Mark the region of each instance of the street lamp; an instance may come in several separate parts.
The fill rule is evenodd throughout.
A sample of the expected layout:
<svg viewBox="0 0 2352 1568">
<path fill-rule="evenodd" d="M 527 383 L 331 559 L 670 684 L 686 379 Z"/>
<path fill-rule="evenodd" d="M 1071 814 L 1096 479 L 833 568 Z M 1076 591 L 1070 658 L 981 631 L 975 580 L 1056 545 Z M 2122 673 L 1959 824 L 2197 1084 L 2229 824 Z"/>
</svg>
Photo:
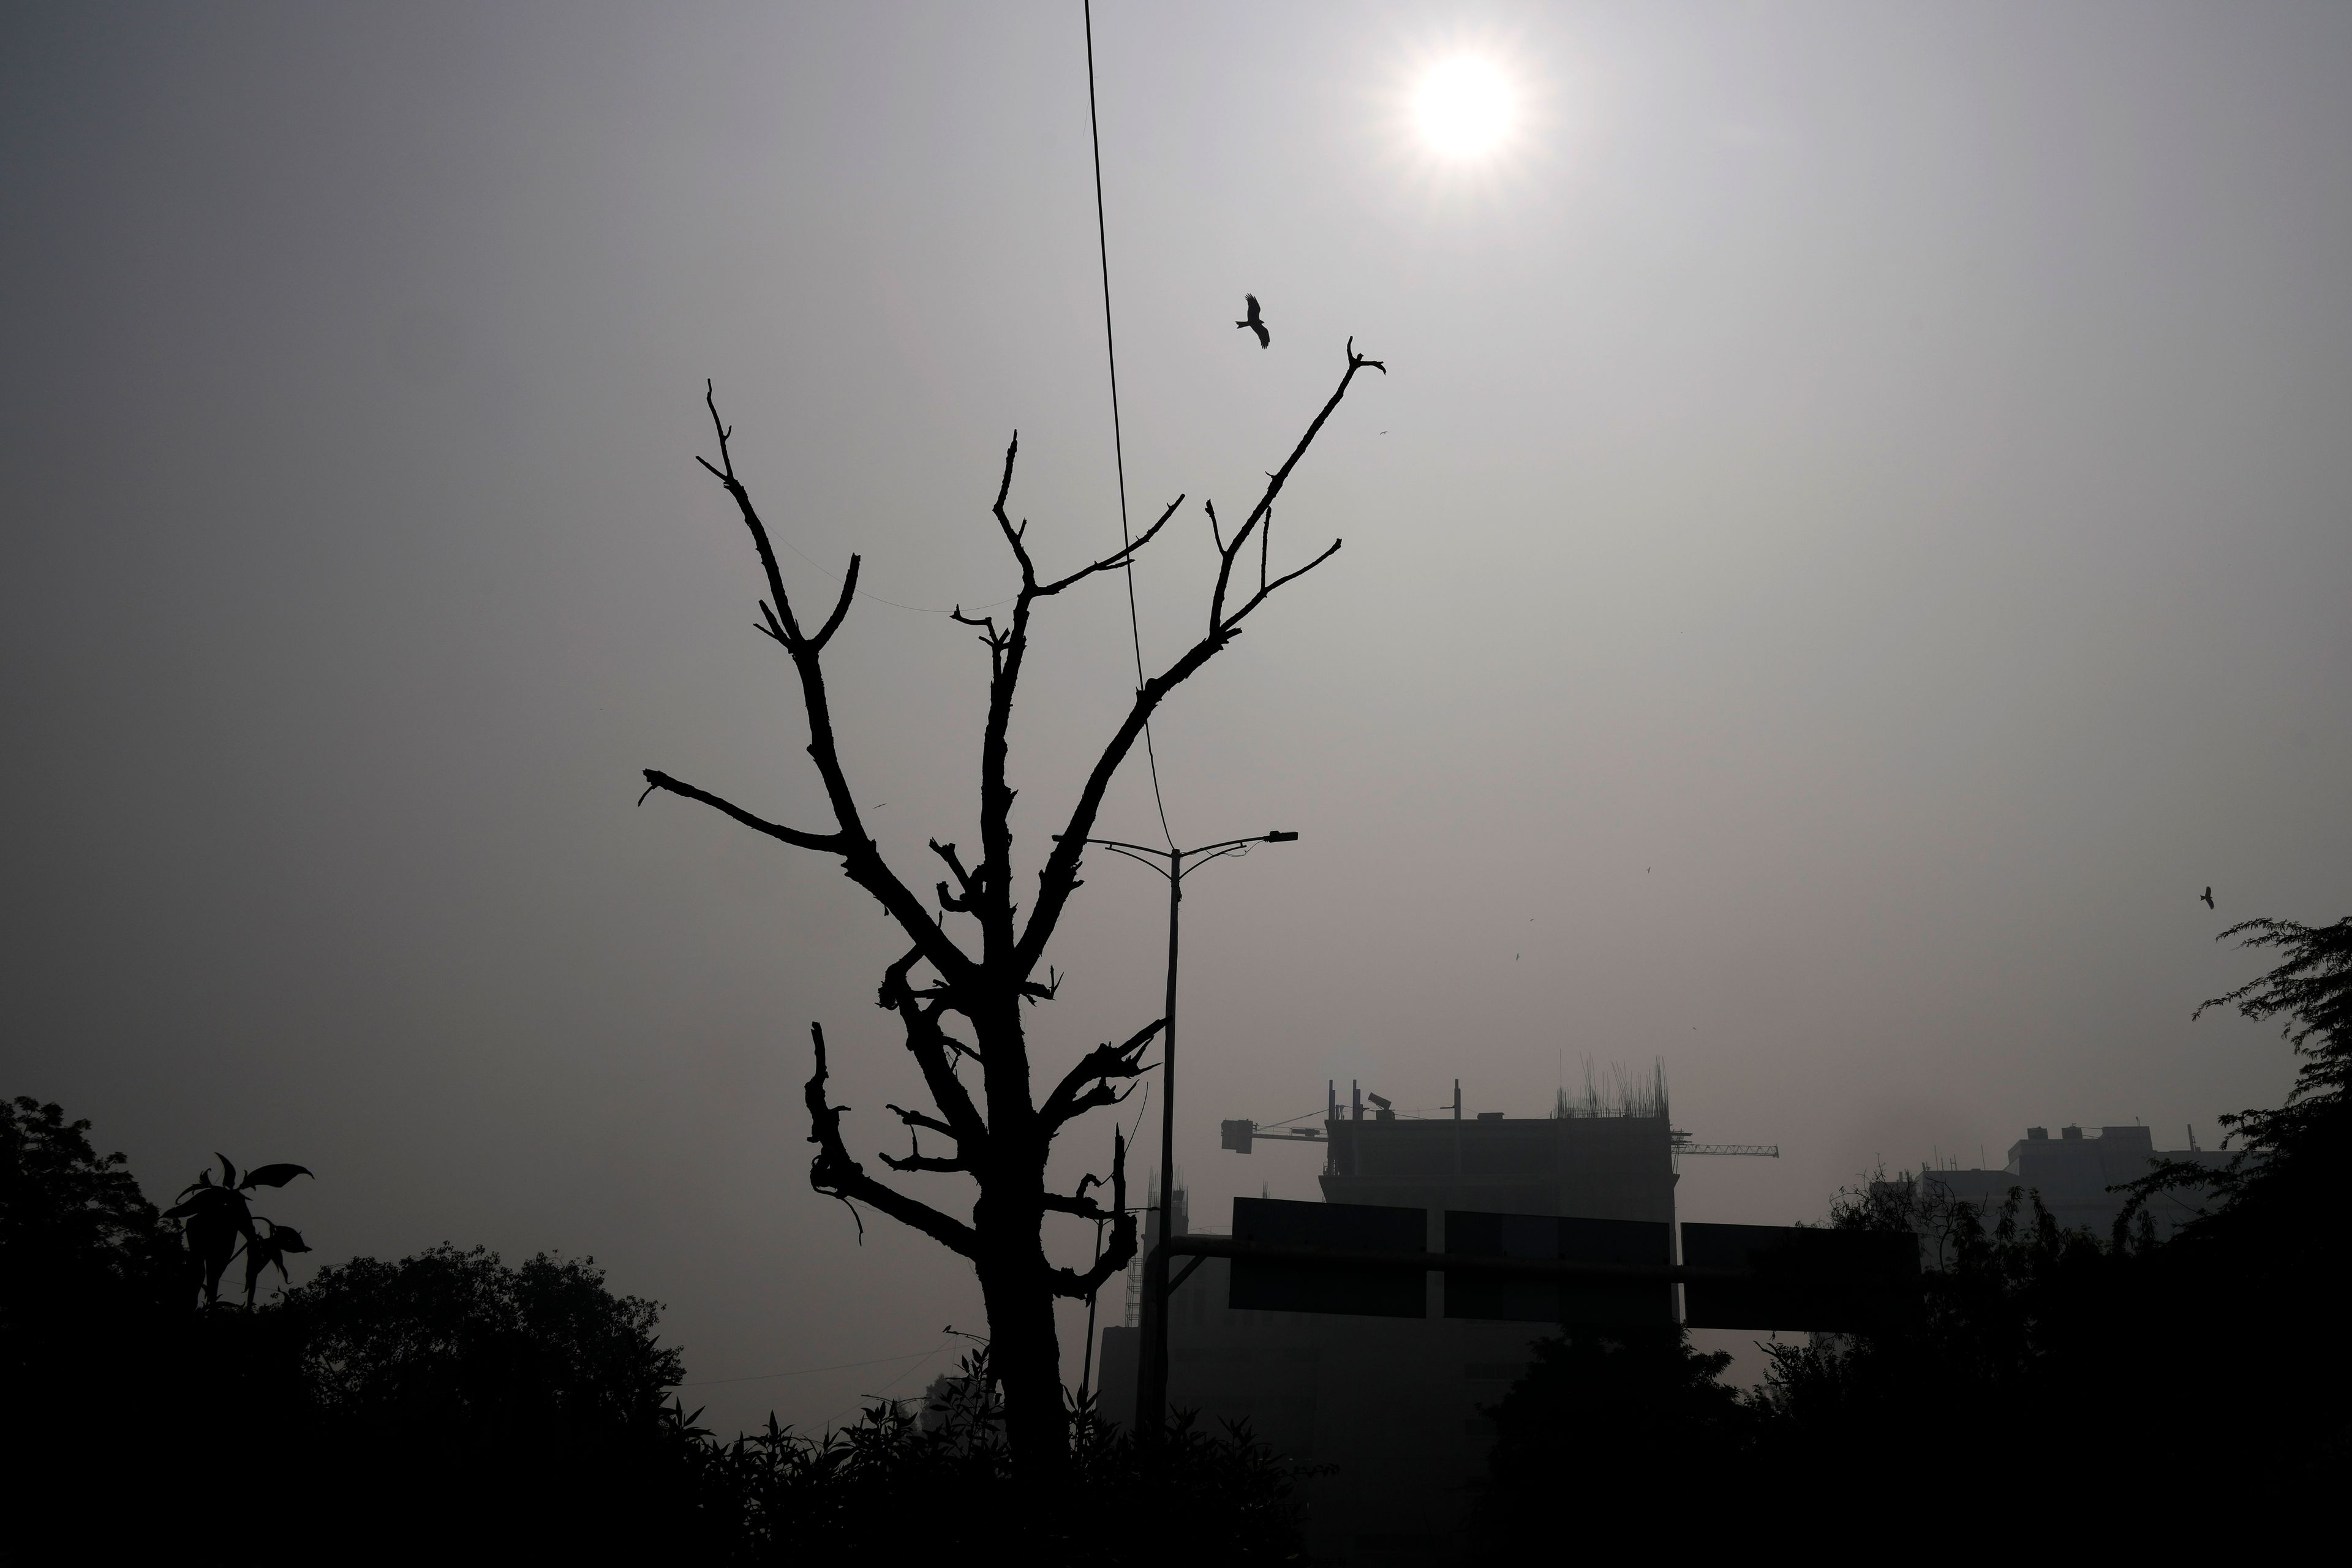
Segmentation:
<svg viewBox="0 0 2352 1568">
<path fill-rule="evenodd" d="M 1299 833 L 1280 830 L 1189 848 L 1163 848 L 1098 838 L 1081 840 L 1138 860 L 1165 877 L 1170 889 L 1168 944 L 1162 1035 L 1162 1115 L 1159 1204 L 1161 1241 L 1169 1239 L 1173 1183 L 1173 1076 L 1175 1058 L 1180 918 L 1183 877 L 1205 864 L 1259 844 L 1296 842 Z M 1138 1441 L 1154 1446 L 1163 1423 L 1168 1381 L 1165 1335 L 1155 1331 L 1157 1314 L 1165 1310 L 1164 1289 L 1155 1289 L 1147 1265 L 1136 1420 Z"/>
</svg>

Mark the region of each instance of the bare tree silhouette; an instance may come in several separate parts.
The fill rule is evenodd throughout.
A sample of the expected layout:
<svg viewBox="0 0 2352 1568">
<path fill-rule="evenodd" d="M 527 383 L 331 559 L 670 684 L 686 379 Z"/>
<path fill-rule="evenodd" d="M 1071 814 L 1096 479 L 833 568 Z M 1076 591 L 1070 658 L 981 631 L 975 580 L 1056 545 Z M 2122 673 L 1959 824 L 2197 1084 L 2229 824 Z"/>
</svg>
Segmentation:
<svg viewBox="0 0 2352 1568">
<path fill-rule="evenodd" d="M 980 858 L 968 867 L 953 843 L 929 842 L 953 879 L 936 883 L 938 918 L 884 858 L 863 824 L 835 738 L 822 656 L 856 597 L 861 558 L 852 555 L 835 605 L 814 632 L 804 629 L 785 591 L 767 529 L 731 463 L 730 435 L 706 387 L 720 462 L 699 459 L 735 500 L 767 579 L 761 628 L 792 659 L 809 727 L 809 749 L 835 820 L 828 832 L 782 826 L 658 770 L 646 769 L 646 796 L 659 789 L 705 805 L 789 847 L 840 857 L 845 873 L 895 919 L 911 945 L 883 974 L 878 1004 L 896 1014 L 934 1105 L 929 1111 L 888 1107 L 910 1132 L 910 1153 L 878 1156 L 892 1172 L 967 1173 L 979 1188 L 969 1219 L 959 1218 L 872 1176 L 846 1148 L 840 1108 L 829 1103 L 824 1029 L 814 1022 L 814 1069 L 805 1087 L 816 1192 L 876 1208 L 971 1261 L 992 1327 L 991 1363 L 1004 1390 L 1007 1436 L 1016 1464 L 1032 1472 L 1057 1469 L 1067 1458 L 1067 1419 L 1061 1386 L 1054 1300 L 1083 1299 L 1129 1264 L 1137 1233 L 1127 1202 L 1124 1142 L 1114 1127 L 1108 1207 L 1087 1194 L 1093 1176 L 1069 1194 L 1048 1190 L 1045 1173 L 1053 1141 L 1083 1114 L 1118 1103 L 1145 1068 L 1142 1058 L 1161 1020 L 1091 1049 L 1036 1100 L 1022 1005 L 1053 999 L 1060 977 L 1034 978 L 1079 881 L 1083 848 L 1112 778 L 1166 697 L 1230 644 L 1271 594 L 1331 558 L 1339 540 L 1295 571 L 1274 574 L 1270 556 L 1273 504 L 1360 370 L 1386 365 L 1356 353 L 1350 338 L 1340 381 L 1230 540 L 1204 504 L 1220 559 L 1203 634 L 1141 688 L 1090 770 L 1066 826 L 1045 861 L 1025 925 L 1014 895 L 1007 736 L 1036 604 L 1128 563 L 1165 528 L 1184 499 L 1181 494 L 1141 535 L 1118 551 L 1061 577 L 1043 577 L 1007 509 L 1019 439 L 1009 444 L 992 515 L 1019 569 L 1020 587 L 1002 626 L 993 616 L 954 616 L 982 632 L 991 668 L 980 777 Z M 1052 1264 L 1042 1234 L 1048 1212 L 1110 1223 L 1110 1243 L 1084 1271 Z M 947 912 L 968 917 L 979 926 L 976 950 L 944 929 Z M 949 1139 L 952 1153 L 923 1154 L 920 1132 Z M 1249 587 L 1244 553 L 1255 538 L 1258 582 Z M 949 1014 L 962 1019 L 969 1039 L 949 1031 Z M 961 1074 L 967 1064 L 978 1073 L 977 1095 Z"/>
</svg>

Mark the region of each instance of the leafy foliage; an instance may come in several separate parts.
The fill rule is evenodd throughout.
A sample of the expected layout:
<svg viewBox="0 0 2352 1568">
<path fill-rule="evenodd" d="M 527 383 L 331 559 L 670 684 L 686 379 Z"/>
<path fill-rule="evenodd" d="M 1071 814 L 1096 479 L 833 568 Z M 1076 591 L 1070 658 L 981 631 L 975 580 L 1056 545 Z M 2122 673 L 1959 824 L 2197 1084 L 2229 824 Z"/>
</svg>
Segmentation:
<svg viewBox="0 0 2352 1568">
<path fill-rule="evenodd" d="M 72 1369 L 103 1354 L 101 1346 L 144 1339 L 175 1296 L 184 1269 L 177 1237 L 146 1199 L 120 1152 L 100 1157 L 89 1141 L 89 1121 L 67 1121 L 59 1106 L 22 1097 L 0 1106 L 0 1363 L 11 1388 L 38 1402 L 75 1375 Z"/>
<path fill-rule="evenodd" d="M 1732 1358 L 1694 1350 L 1679 1324 L 1663 1323 L 1578 1329 L 1535 1342 L 1533 1363 L 1500 1403 L 1487 1410 L 1497 1436 L 1490 1458 L 1492 1479 L 1475 1526 L 1480 1555 L 1517 1560 L 1556 1544 L 1567 1528 L 1590 1543 L 1655 1539 L 1658 1511 L 1691 1472 L 1723 1473 L 1745 1460 L 1754 1447 L 1758 1416 L 1737 1391 L 1717 1380 Z M 1562 1515 L 1563 1489 L 1606 1502 L 1600 1509 L 1579 1509 L 1572 1523 Z"/>
<path fill-rule="evenodd" d="M 65 1121 L 61 1107 L 21 1097 L 0 1106 L 0 1261 L 13 1288 L 0 1294 L 0 1312 L 22 1308 L 36 1298 L 125 1292 L 143 1296 L 173 1272 L 173 1237 L 127 1168 L 126 1157 L 118 1152 L 100 1158 L 89 1140 L 89 1121 Z"/>
<path fill-rule="evenodd" d="M 989 1521 L 989 1549 L 1012 1560 L 1047 1564 L 1289 1562 L 1299 1552 L 1295 1483 L 1307 1471 L 1255 1440 L 1244 1423 L 1207 1434 L 1190 1415 L 1171 1420 L 1160 1455 L 1147 1463 L 1130 1434 L 1101 1424 L 1085 1405 L 1072 1409 L 1072 1465 L 1049 1485 L 1015 1473 L 996 1380 L 983 1349 L 967 1357 L 941 1399 L 917 1412 L 908 1403 L 877 1402 L 845 1430 L 808 1436 L 775 1423 L 726 1445 L 702 1443 L 690 1450 L 706 1513 L 740 1561 L 767 1561 L 852 1552 L 898 1554 L 907 1549 L 909 1520 Z M 681 1431 L 697 1437 L 691 1416 L 673 1416 Z M 1154 1519 L 1181 1522 L 1171 1531 L 1150 1527 Z"/>
<path fill-rule="evenodd" d="M 252 1215 L 248 1194 L 255 1187 L 282 1187 L 296 1176 L 313 1174 L 304 1166 L 288 1163 L 269 1164 L 248 1171 L 240 1182 L 236 1166 L 224 1155 L 219 1155 L 223 1180 L 215 1185 L 208 1169 L 180 1194 L 176 1205 L 163 1216 L 182 1222 L 188 1251 L 208 1306 L 217 1302 L 219 1280 L 242 1247 L 247 1261 L 245 1292 L 247 1308 L 252 1308 L 258 1281 L 266 1268 L 276 1266 L 284 1280 L 291 1281 L 284 1262 L 287 1255 L 311 1250 L 297 1230 Z"/>
<path fill-rule="evenodd" d="M 101 1156 L 89 1140 L 89 1121 L 67 1120 L 59 1106 L 22 1097 L 0 1105 L 0 1364 L 17 1413 L 0 1431 L 0 1474 L 7 1475 L 12 1496 L 9 1532 L 0 1539 L 0 1557 L 63 1561 L 62 1552 L 41 1557 L 49 1525 L 67 1526 L 75 1503 L 91 1493 L 117 1518 L 128 1501 L 121 1473 L 99 1456 L 147 1409 L 180 1409 L 189 1304 L 186 1256 L 178 1233 L 146 1199 L 120 1152 Z"/>
<path fill-rule="evenodd" d="M 365 1258 L 322 1270 L 315 1279 L 286 1294 L 277 1310 L 278 1331 L 293 1346 L 305 1392 L 320 1417 L 377 1430 L 432 1432 L 460 1445 L 651 1430 L 658 1424 L 665 1393 L 684 1375 L 681 1352 L 657 1343 L 658 1303 L 611 1293 L 593 1260 L 538 1256 L 513 1268 L 482 1247 L 465 1251 L 445 1244 L 394 1264 Z"/>
<path fill-rule="evenodd" d="M 2105 1245 L 2085 1231 L 2063 1229 L 2035 1194 L 2015 1189 L 1990 1213 L 1911 1181 L 1881 1179 L 1833 1205 L 1830 1223 L 1834 1228 L 1905 1231 L 1918 1236 L 1932 1266 L 1920 1276 L 1921 1310 L 1897 1325 L 1870 1335 L 1822 1335 L 1765 1347 L 1772 1366 L 1761 1405 L 1784 1436 L 1822 1446 L 1857 1439 L 1889 1422 L 1933 1415 L 1940 1430 L 1998 1433 L 2034 1402 L 2089 1392 L 2116 1374 L 2115 1330 L 2136 1314 L 2132 1248 Z"/>
<path fill-rule="evenodd" d="M 2240 1148 L 2239 1158 L 2208 1179 L 2224 1199 L 2224 1215 L 2206 1234 L 2253 1227 L 2274 1230 L 2278 1220 L 2310 1221 L 2312 1201 L 2327 1190 L 2352 1138 L 2352 1099 L 2347 1099 L 2347 1077 L 2352 1077 L 2352 916 L 2322 927 L 2266 919 L 2243 921 L 2221 933 L 2220 940 L 2238 939 L 2242 948 L 2276 948 L 2284 961 L 2254 981 L 2200 1005 L 2196 1015 L 2230 1006 L 2256 1023 L 2284 1018 L 2283 1033 L 2303 1062 L 2284 1104 L 2273 1109 L 2251 1109 L 2220 1119 Z M 2174 1174 L 2161 1170 L 2136 1186 L 2145 1190 Z"/>
<path fill-rule="evenodd" d="M 59 1560 L 102 1539 L 118 1552 L 210 1558 L 227 1518 L 261 1538 L 311 1541 L 341 1554 L 614 1558 L 661 1553 L 748 1563 L 798 1558 L 818 1546 L 898 1555 L 913 1533 L 986 1518 L 1033 1563 L 1265 1562 L 1296 1557 L 1295 1468 L 1238 1429 L 1213 1436 L 1176 1423 L 1163 1464 L 1147 1468 L 1129 1437 L 1074 1409 L 1074 1467 L 1058 1481 L 1013 1472 L 998 1381 L 985 1353 L 971 1358 L 940 1407 L 922 1414 L 881 1403 L 847 1429 L 808 1437 L 781 1426 L 720 1443 L 667 1394 L 685 1374 L 681 1350 L 658 1342 L 659 1304 L 613 1292 L 593 1260 L 539 1256 L 509 1267 L 490 1251 L 441 1246 L 396 1262 L 355 1258 L 252 1310 L 204 1310 L 241 1244 L 250 1282 L 300 1237 L 249 1212 L 249 1194 L 309 1173 L 290 1164 L 205 1172 L 167 1217 L 145 1200 L 120 1154 L 101 1157 L 58 1108 L 26 1100 L 0 1108 L 0 1258 L 13 1289 L 0 1295 L 0 1347 L 28 1415 L 9 1425 L 1 1458 L 19 1496 L 5 1549 Z M 132 1477 L 104 1457 L 139 1432 L 203 1435 Z M 1147 1505 L 1185 1519 L 1181 1533 L 1134 1530 Z"/>
<path fill-rule="evenodd" d="M 1577 1334 L 1544 1344 L 1530 1373 L 1493 1412 L 1499 1433 L 1481 1547 L 1497 1560 L 1569 1530 L 1584 1541 L 1654 1541 L 1664 1511 L 1693 1500 L 1762 1517 L 1793 1496 L 1818 1496 L 1841 1527 L 1912 1533 L 1931 1509 L 1948 1536 L 2059 1520 L 2061 1511 L 2028 1487 L 1996 1514 L 1938 1507 L 1934 1490 L 1961 1476 L 2059 1475 L 2073 1500 L 2135 1498 L 2166 1476 L 2165 1512 L 2175 1523 L 2224 1524 L 2251 1506 L 2283 1514 L 2333 1497 L 2352 1445 L 2346 1357 L 2317 1328 L 2347 1235 L 2337 1184 L 2347 1151 L 2347 1074 L 2352 1048 L 2352 919 L 2317 927 L 2266 919 L 2232 927 L 2223 937 L 2283 953 L 2276 968 L 2199 1008 L 2233 1007 L 2254 1021 L 2278 1020 L 2304 1063 L 2284 1106 L 2225 1118 L 2242 1152 L 2224 1170 L 2180 1163 L 2129 1185 L 2138 1198 L 2189 1186 L 2214 1193 L 2216 1205 L 2162 1243 L 2137 1205 L 2106 1239 L 2061 1226 L 2034 1194 L 2017 1188 L 1990 1207 L 1959 1201 L 1908 1179 L 1874 1181 L 1832 1205 L 1831 1226 L 1914 1236 L 1924 1255 L 1918 1310 L 1868 1332 L 1766 1344 L 1771 1367 L 1764 1388 L 1743 1399 L 1712 1383 L 1720 1363 L 1664 1336 Z"/>
</svg>

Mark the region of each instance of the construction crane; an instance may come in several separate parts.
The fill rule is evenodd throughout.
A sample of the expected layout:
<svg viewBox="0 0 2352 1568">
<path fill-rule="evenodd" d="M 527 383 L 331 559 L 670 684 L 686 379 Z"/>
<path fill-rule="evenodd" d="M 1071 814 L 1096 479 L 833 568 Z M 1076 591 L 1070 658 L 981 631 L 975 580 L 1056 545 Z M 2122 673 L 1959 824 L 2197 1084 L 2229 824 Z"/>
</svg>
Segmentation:
<svg viewBox="0 0 2352 1568">
<path fill-rule="evenodd" d="M 1326 1131 L 1320 1126 L 1261 1130 L 1255 1122 L 1246 1120 L 1228 1120 L 1220 1121 L 1221 1149 L 1246 1154 L 1251 1152 L 1253 1141 L 1276 1141 L 1321 1143 L 1328 1141 Z"/>
<path fill-rule="evenodd" d="M 1780 1157 L 1779 1145 L 1757 1144 L 1700 1143 L 1692 1141 L 1692 1134 L 1679 1130 L 1672 1130 L 1670 1135 L 1673 1153 L 1714 1156 Z"/>
</svg>

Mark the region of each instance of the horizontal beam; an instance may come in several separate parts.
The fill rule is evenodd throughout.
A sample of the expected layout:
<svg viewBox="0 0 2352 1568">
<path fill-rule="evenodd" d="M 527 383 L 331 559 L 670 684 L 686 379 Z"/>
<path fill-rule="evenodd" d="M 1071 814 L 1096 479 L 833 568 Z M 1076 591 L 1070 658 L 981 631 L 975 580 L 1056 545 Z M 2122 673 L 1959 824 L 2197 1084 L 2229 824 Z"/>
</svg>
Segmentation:
<svg viewBox="0 0 2352 1568">
<path fill-rule="evenodd" d="M 1184 1236 L 1160 1242 L 1152 1251 L 1171 1257 L 1244 1258 L 1261 1262 L 1304 1264 L 1347 1269 L 1418 1269 L 1455 1275 L 1570 1280 L 1597 1280 L 1670 1283 L 1748 1281 L 1758 1277 L 1749 1269 L 1661 1264 L 1625 1264 L 1555 1259 L 1488 1257 L 1447 1253 L 1382 1251 L 1261 1243 L 1231 1237 Z"/>
</svg>

